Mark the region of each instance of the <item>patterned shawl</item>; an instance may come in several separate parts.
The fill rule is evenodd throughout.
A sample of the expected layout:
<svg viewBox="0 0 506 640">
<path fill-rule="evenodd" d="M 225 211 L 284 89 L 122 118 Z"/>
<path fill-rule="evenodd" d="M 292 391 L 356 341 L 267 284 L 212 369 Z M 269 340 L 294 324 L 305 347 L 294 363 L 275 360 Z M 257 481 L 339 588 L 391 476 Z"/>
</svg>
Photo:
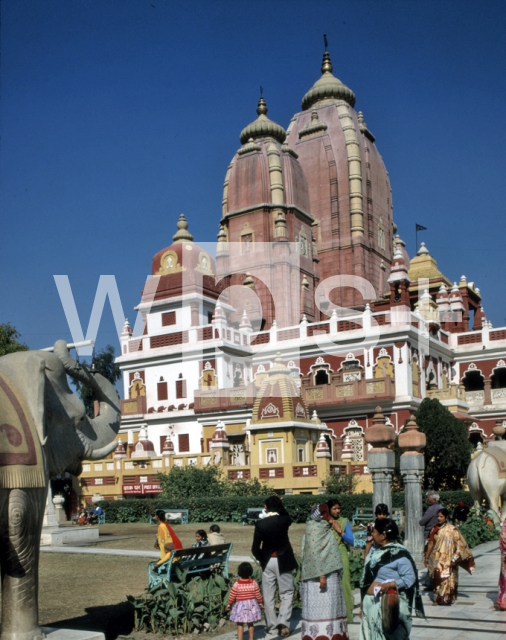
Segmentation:
<svg viewBox="0 0 506 640">
<path fill-rule="evenodd" d="M 502 529 L 500 534 L 499 543 L 501 554 L 506 555 L 506 518 L 504 522 L 503 521 Z"/>
<path fill-rule="evenodd" d="M 318 521 L 309 520 L 306 525 L 302 563 L 301 580 L 307 580 L 314 579 L 324 575 L 328 575 L 343 568 L 343 565 L 339 547 L 333 534 L 331 525 L 323 519 Z"/>
<path fill-rule="evenodd" d="M 475 572 L 475 562 L 471 551 L 467 543 L 458 529 L 453 524 L 445 523 L 438 530 L 434 538 L 435 544 L 429 559 L 428 568 L 430 576 L 434 575 L 435 569 L 439 570 L 442 578 L 449 577 L 451 570 L 451 564 L 460 566 L 471 574 Z"/>
<path fill-rule="evenodd" d="M 408 550 L 401 543 L 391 542 L 370 552 L 365 561 L 364 568 L 360 584 L 361 596 L 363 600 L 370 585 L 375 581 L 380 568 L 388 565 L 399 558 L 407 558 L 411 564 L 416 578 L 415 584 L 406 590 L 406 594 L 408 601 L 410 607 L 414 607 L 417 617 L 425 618 L 425 613 L 419 587 L 418 571 L 414 561 Z"/>
</svg>

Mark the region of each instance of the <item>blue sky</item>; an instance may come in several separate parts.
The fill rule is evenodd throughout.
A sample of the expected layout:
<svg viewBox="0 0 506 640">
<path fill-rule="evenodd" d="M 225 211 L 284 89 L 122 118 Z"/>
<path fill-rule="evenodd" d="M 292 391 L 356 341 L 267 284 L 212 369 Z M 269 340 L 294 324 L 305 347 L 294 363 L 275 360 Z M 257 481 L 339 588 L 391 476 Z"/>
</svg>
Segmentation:
<svg viewBox="0 0 506 640">
<path fill-rule="evenodd" d="M 415 221 L 429 228 L 418 238 L 425 241 L 441 270 L 454 281 L 464 274 L 481 288 L 486 314 L 496 327 L 506 325 L 505 210 L 506 195 L 505 124 L 506 3 L 491 1 L 356 1 L 250 0 L 209 2 L 152 0 L 1 0 L 1 185 L 2 239 L 0 257 L 0 322 L 12 322 L 32 349 L 49 346 L 58 338 L 72 339 L 53 278 L 54 274 L 68 274 L 85 333 L 100 274 L 115 274 L 126 315 L 131 319 L 155 252 L 170 244 L 180 212 L 184 212 L 197 241 L 215 241 L 221 210 L 222 186 L 227 166 L 239 146 L 239 131 L 254 118 L 261 84 L 271 118 L 286 128 L 303 95 L 320 76 L 323 32 L 327 33 L 335 74 L 353 90 L 389 172 L 393 190 L 394 218 L 412 256 L 415 250 Z M 118 343 L 108 304 L 98 334 L 97 347 Z"/>
</svg>

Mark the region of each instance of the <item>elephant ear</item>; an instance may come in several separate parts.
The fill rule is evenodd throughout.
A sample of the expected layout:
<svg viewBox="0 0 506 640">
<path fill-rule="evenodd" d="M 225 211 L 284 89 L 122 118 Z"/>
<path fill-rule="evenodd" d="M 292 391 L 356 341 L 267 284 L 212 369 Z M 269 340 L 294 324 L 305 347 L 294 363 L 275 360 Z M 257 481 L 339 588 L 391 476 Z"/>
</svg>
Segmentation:
<svg viewBox="0 0 506 640">
<path fill-rule="evenodd" d="M 47 437 L 46 429 L 44 396 L 46 380 L 44 372 L 45 368 L 45 361 L 44 357 L 36 353 L 31 353 L 26 360 L 26 369 L 24 372 L 23 386 L 31 391 L 25 394 L 25 398 L 34 420 L 41 445 L 44 445 Z"/>
</svg>

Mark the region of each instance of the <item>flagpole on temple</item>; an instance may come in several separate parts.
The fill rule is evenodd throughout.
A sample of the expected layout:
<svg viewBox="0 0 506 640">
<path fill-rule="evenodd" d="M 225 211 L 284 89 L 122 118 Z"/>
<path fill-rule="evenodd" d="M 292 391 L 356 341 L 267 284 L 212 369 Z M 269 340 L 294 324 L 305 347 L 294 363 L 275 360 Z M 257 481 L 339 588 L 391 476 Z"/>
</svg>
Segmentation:
<svg viewBox="0 0 506 640">
<path fill-rule="evenodd" d="M 418 231 L 428 230 L 427 229 L 427 227 L 420 225 L 417 223 L 415 223 L 415 241 L 416 245 L 415 250 L 415 256 L 417 253 L 419 248 L 418 243 Z"/>
</svg>

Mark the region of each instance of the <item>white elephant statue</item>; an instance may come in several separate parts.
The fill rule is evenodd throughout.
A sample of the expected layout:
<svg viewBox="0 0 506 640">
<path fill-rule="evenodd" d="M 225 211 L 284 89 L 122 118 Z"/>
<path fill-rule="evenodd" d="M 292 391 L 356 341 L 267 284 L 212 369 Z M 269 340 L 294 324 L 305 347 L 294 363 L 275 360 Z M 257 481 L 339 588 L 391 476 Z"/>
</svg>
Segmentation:
<svg viewBox="0 0 506 640">
<path fill-rule="evenodd" d="M 49 480 L 66 471 L 78 476 L 82 470 L 81 460 L 95 460 L 108 456 L 116 447 L 115 437 L 120 426 L 120 402 L 114 386 L 100 374 L 92 374 L 85 365 L 80 365 L 69 355 L 66 341 L 57 341 L 53 351 L 23 351 L 0 357 L 0 560 L 2 576 L 2 625 L 1 640 L 41 640 L 43 635 L 38 624 L 38 573 L 40 538 Z M 67 375 L 92 388 L 100 404 L 99 414 L 93 420 L 87 416 L 82 401 L 69 389 Z"/>
<path fill-rule="evenodd" d="M 479 508 L 484 499 L 488 502 L 490 509 L 497 513 L 502 522 L 506 517 L 506 440 L 496 440 L 488 443 L 488 445 L 474 454 L 467 472 L 467 483 L 476 508 Z M 505 471 L 500 471 L 500 466 Z"/>
</svg>

